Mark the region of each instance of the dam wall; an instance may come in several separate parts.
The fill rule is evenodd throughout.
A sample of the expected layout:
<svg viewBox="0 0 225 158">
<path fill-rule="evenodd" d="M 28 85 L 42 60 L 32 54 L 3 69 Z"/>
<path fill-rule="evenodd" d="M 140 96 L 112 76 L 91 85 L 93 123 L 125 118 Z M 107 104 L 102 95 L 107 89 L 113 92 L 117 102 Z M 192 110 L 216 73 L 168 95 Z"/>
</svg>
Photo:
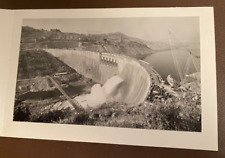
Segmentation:
<svg viewBox="0 0 225 158">
<path fill-rule="evenodd" d="M 141 65 L 142 66 L 145 68 L 148 73 L 149 73 L 151 82 L 155 84 L 160 85 L 163 81 L 162 77 L 160 76 L 156 70 L 154 70 L 154 68 L 149 64 L 151 63 L 148 63 L 142 60 L 139 60 L 139 62 Z"/>
<path fill-rule="evenodd" d="M 88 78 L 92 79 L 98 83 L 103 84 L 109 79 L 114 76 L 120 76 L 123 80 L 122 84 L 119 87 L 116 94 L 112 97 L 114 101 L 122 102 L 131 105 L 138 105 L 144 101 L 148 94 L 151 82 L 150 77 L 147 71 L 142 67 L 138 61 L 132 58 L 126 56 L 114 54 L 85 51 L 76 50 L 54 49 L 47 49 L 46 51 L 53 55 L 65 63 L 69 66 L 73 68 L 79 73 Z"/>
</svg>

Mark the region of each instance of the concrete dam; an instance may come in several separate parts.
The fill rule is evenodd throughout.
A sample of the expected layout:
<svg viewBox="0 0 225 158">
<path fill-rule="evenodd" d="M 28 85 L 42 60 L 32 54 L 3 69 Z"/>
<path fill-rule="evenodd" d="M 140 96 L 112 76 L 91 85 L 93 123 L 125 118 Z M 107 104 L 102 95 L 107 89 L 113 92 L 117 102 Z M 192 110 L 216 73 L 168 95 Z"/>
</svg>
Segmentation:
<svg viewBox="0 0 225 158">
<path fill-rule="evenodd" d="M 92 79 L 96 82 L 102 85 L 106 83 L 108 80 L 114 76 L 118 76 L 124 81 L 117 86 L 116 92 L 110 95 L 110 100 L 125 103 L 129 105 L 137 105 L 143 102 L 146 98 L 149 92 L 150 87 L 152 82 L 149 74 L 144 67 L 140 64 L 138 60 L 131 58 L 127 56 L 117 54 L 103 53 L 87 51 L 76 50 L 58 49 L 48 49 L 44 50 L 51 54 L 59 59 L 69 66 L 73 68 L 80 74 L 88 78 Z"/>
</svg>

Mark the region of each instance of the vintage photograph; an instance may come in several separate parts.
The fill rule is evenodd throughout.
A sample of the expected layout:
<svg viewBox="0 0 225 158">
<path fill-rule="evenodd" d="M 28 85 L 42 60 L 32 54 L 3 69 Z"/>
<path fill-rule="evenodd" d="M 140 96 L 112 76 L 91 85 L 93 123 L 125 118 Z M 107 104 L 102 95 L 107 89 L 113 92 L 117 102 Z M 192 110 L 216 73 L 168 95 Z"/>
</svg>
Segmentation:
<svg viewBox="0 0 225 158">
<path fill-rule="evenodd" d="M 23 19 L 21 29 L 21 35 L 15 98 L 14 107 L 13 121 L 83 125 L 116 127 L 181 131 L 202 132 L 201 91 L 200 52 L 200 34 L 199 17 L 153 17 L 119 18 L 87 18 L 65 19 Z"/>
</svg>

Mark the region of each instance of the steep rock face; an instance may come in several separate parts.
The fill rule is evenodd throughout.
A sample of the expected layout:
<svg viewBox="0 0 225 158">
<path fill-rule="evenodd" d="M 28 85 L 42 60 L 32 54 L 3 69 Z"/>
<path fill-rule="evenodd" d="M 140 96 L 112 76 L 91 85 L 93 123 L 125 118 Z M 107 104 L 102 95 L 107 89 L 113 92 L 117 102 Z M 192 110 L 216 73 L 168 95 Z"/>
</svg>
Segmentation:
<svg viewBox="0 0 225 158">
<path fill-rule="evenodd" d="M 52 75 L 56 73 L 65 72 L 70 73 L 74 73 L 75 71 L 71 68 L 55 57 L 48 53 L 44 51 L 36 50 L 28 50 L 26 51 L 20 51 L 19 62 L 18 71 L 18 75 L 17 79 L 29 79 L 31 78 L 44 76 L 48 75 Z"/>
</svg>

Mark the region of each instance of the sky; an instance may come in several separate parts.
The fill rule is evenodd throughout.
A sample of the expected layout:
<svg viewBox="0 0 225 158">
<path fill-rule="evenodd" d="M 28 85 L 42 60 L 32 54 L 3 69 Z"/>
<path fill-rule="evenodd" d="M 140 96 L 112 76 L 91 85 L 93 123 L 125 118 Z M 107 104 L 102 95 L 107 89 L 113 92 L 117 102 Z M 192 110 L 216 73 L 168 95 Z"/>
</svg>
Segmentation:
<svg viewBox="0 0 225 158">
<path fill-rule="evenodd" d="M 74 19 L 23 19 L 23 26 L 29 26 L 33 27 L 37 29 L 43 29 L 47 30 L 54 29 L 59 29 L 63 32 L 71 32 L 87 34 L 94 34 L 109 33 L 120 32 L 130 36 L 138 38 L 149 41 L 168 41 L 168 35 L 170 31 L 174 36 L 176 38 L 180 41 L 192 41 L 199 42 L 200 38 L 199 18 L 197 17 L 149 17 L 145 18 L 108 18 Z"/>
</svg>

